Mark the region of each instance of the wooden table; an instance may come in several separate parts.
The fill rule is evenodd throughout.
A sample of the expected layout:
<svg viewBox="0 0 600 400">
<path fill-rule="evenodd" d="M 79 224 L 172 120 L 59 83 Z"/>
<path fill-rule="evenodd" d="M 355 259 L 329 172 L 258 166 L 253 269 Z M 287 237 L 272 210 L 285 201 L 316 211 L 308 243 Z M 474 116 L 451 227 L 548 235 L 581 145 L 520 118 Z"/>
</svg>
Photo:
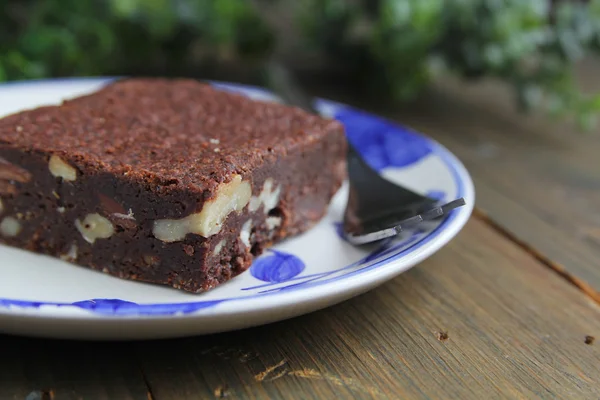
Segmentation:
<svg viewBox="0 0 600 400">
<path fill-rule="evenodd" d="M 539 398 L 600 399 L 600 135 L 579 134 L 564 125 L 517 115 L 506 92 L 494 84 L 463 85 L 447 80 L 409 110 L 374 110 L 432 135 L 461 158 L 475 178 L 478 210 L 457 238 L 425 262 L 375 290 L 334 307 L 280 323 L 232 333 L 186 339 L 128 343 L 95 343 L 42 340 L 0 336 L 0 399 L 178 399 L 243 398 L 327 399 L 340 398 L 440 399 Z M 600 83 L 595 67 L 583 74 L 587 86 Z"/>
</svg>

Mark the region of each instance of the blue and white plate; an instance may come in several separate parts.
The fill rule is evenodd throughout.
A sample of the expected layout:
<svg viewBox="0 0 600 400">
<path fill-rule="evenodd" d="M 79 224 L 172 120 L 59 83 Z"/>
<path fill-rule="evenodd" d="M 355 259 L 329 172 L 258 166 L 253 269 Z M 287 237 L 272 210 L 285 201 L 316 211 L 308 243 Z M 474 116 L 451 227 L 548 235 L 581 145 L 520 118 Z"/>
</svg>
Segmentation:
<svg viewBox="0 0 600 400">
<path fill-rule="evenodd" d="M 436 252 L 459 232 L 470 216 L 474 202 L 474 190 L 471 178 L 459 160 L 438 143 L 399 125 L 353 108 L 326 100 L 319 100 L 318 107 L 324 115 L 338 119 L 345 124 L 349 138 L 372 166 L 390 180 L 446 201 L 462 196 L 467 204 L 440 221 L 422 226 L 395 239 L 367 248 L 355 248 L 340 237 L 339 230 L 346 199 L 347 187 L 341 189 L 332 202 L 328 215 L 310 231 L 275 247 L 256 260 L 250 270 L 214 290 L 198 295 L 189 294 L 169 288 L 122 280 L 47 257 L 0 245 L 0 331 L 27 335 L 69 338 L 120 339 L 163 338 L 220 332 L 268 323 L 296 316 L 330 306 L 367 291 L 398 275 Z M 58 103 L 64 99 L 91 92 L 106 84 L 111 79 L 70 79 L 11 83 L 0 85 L 0 116 L 36 106 Z M 259 100 L 278 101 L 263 89 L 230 84 L 213 83 L 224 90 L 238 91 Z"/>
</svg>

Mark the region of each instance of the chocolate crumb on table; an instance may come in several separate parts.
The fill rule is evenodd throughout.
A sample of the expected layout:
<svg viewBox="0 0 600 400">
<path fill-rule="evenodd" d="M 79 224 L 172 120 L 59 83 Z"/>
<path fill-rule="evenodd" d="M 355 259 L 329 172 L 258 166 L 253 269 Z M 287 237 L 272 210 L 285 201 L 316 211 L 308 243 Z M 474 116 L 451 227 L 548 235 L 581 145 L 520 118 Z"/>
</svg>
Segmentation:
<svg viewBox="0 0 600 400">
<path fill-rule="evenodd" d="M 217 387 L 214 391 L 214 394 L 215 398 L 219 399 L 224 398 L 229 396 L 229 391 L 227 385 Z"/>
<path fill-rule="evenodd" d="M 189 79 L 127 79 L 112 83 L 96 92 L 66 101 L 57 106 L 47 106 L 10 115 L 0 120 L 0 243 L 55 257 L 122 278 L 165 285 L 191 292 L 206 291 L 243 272 L 266 247 L 307 230 L 324 216 L 330 201 L 345 179 L 345 136 L 342 124 L 285 105 L 257 101 Z"/>
<path fill-rule="evenodd" d="M 595 337 L 594 336 L 586 335 L 584 341 L 584 343 L 588 345 L 592 345 L 595 341 Z"/>
<path fill-rule="evenodd" d="M 447 332 L 442 331 L 438 331 L 440 332 L 437 332 L 436 336 L 439 341 L 444 341 L 448 340 L 449 337 Z"/>
</svg>

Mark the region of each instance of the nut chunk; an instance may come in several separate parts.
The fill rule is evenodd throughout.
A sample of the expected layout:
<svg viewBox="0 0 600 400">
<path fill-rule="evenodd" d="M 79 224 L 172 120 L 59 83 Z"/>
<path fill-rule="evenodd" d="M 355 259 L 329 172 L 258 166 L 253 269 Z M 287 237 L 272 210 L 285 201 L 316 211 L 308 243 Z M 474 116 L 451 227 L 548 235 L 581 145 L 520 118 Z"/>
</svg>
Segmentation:
<svg viewBox="0 0 600 400">
<path fill-rule="evenodd" d="M 216 191 L 214 199 L 205 202 L 201 211 L 190 215 L 184 218 L 176 220 L 168 219 L 155 221 L 153 231 L 155 237 L 165 242 L 170 242 L 183 240 L 187 234 L 192 233 L 207 237 L 217 234 L 220 230 L 224 221 L 231 212 L 236 211 L 241 211 L 249 202 L 251 195 L 251 188 L 249 182 L 243 182 L 240 175 L 236 175 L 231 182 L 221 185 Z"/>
<path fill-rule="evenodd" d="M 338 121 L 325 119 L 285 105 L 254 100 L 192 80 L 128 79 L 114 82 L 92 93 L 52 106 L 47 106 L 10 115 L 0 120 L 0 243 L 46 254 L 125 279 L 149 282 L 197 293 L 209 290 L 243 272 L 264 249 L 286 238 L 305 232 L 323 217 L 330 201 L 344 179 L 346 143 L 342 125 Z"/>
</svg>

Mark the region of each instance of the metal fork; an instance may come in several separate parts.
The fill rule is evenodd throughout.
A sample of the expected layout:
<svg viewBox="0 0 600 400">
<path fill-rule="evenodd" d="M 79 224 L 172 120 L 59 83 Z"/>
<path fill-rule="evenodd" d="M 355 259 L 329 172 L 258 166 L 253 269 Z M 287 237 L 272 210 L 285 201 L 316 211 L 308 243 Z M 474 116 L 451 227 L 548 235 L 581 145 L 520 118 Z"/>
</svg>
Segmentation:
<svg viewBox="0 0 600 400">
<path fill-rule="evenodd" d="M 402 186 L 395 184 L 384 178 L 368 165 L 352 144 L 348 140 L 347 166 L 348 170 L 349 192 L 348 199 L 344 214 L 343 232 L 347 240 L 354 245 L 362 245 L 398 235 L 402 231 L 423 222 L 436 219 L 448 214 L 452 210 L 465 205 L 465 201 L 462 197 L 442 205 L 437 204 L 437 200 L 414 192 Z M 313 106 L 313 102 L 295 81 L 290 71 L 273 59 L 267 63 L 265 70 L 268 88 L 282 99 L 285 103 L 301 108 L 310 113 L 320 114 Z"/>
</svg>

